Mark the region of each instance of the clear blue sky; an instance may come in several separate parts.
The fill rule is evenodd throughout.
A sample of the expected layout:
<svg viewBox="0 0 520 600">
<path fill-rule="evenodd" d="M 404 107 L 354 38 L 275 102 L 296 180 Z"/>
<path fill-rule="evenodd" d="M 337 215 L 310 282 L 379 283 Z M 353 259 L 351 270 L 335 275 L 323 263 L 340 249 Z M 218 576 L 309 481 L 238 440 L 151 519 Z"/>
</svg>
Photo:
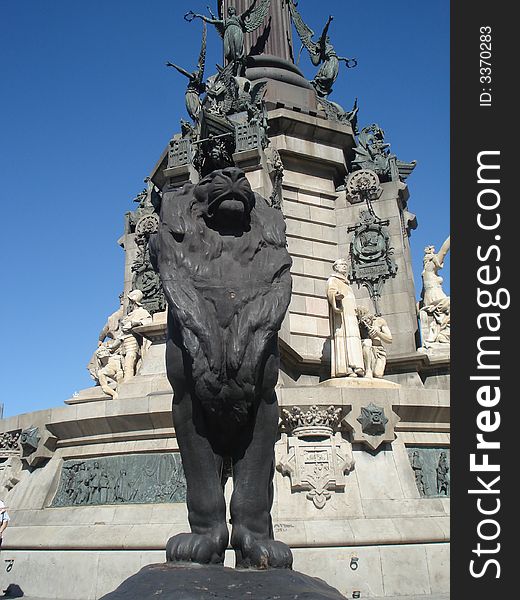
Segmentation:
<svg viewBox="0 0 520 600">
<path fill-rule="evenodd" d="M 187 24 L 181 17 L 190 7 L 202 13 L 210 0 L 0 0 L 0 71 L 2 86 L 0 101 L 0 194 L 2 210 L 1 254 L 3 258 L 1 306 L 2 324 L 0 401 L 5 404 L 5 416 L 62 405 L 73 392 L 93 385 L 85 368 L 107 315 L 116 309 L 123 282 L 123 252 L 116 243 L 123 231 L 124 213 L 135 208 L 132 201 L 184 114 L 184 78 L 163 66 L 167 59 L 189 68 L 196 64 L 200 40 L 200 24 Z M 331 98 L 349 108 L 358 96 L 360 126 L 376 122 L 384 128 L 393 151 L 403 160 L 418 160 L 418 166 L 408 181 L 411 193 L 410 210 L 418 214 L 419 228 L 412 236 L 414 267 L 418 295 L 423 247 L 432 242 L 438 249 L 449 232 L 449 2 L 406 0 L 355 2 L 344 0 L 300 0 L 299 9 L 317 32 L 330 14 L 336 15 L 330 33 L 340 55 L 358 57 L 358 68 L 343 71 Z M 209 72 L 221 58 L 216 33 L 210 32 Z M 315 70 L 304 54 L 301 66 L 310 78 Z M 449 281 L 449 264 L 443 275 Z"/>
</svg>

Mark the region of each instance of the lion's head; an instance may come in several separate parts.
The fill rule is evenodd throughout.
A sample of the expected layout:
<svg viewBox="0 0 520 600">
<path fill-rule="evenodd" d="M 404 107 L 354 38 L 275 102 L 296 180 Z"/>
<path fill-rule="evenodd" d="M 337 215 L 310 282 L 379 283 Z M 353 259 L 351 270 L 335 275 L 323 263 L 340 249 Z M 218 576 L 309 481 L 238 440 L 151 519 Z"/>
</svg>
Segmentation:
<svg viewBox="0 0 520 600">
<path fill-rule="evenodd" d="M 251 213 L 255 205 L 255 198 L 254 193 L 243 171 L 235 167 L 231 167 L 215 171 L 207 176 L 195 187 L 194 192 L 195 199 L 200 203 L 200 210 L 209 226 L 218 230 L 243 230 L 249 227 Z"/>
</svg>

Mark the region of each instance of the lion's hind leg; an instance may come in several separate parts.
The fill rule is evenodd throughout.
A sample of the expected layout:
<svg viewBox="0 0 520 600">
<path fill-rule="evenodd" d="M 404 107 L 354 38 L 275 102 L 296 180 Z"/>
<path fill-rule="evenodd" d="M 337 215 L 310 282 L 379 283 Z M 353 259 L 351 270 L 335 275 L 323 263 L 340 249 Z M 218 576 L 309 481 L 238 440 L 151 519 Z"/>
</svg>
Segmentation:
<svg viewBox="0 0 520 600">
<path fill-rule="evenodd" d="M 236 553 L 236 567 L 241 568 L 255 568 L 259 569 L 276 568 L 291 568 L 293 559 L 290 548 L 285 544 L 273 539 L 272 523 L 270 513 L 273 499 L 272 488 L 272 481 L 274 470 L 274 454 L 273 450 L 278 428 L 278 410 L 276 402 L 268 403 L 262 402 L 258 410 L 251 439 L 243 455 L 234 462 L 233 469 L 234 488 L 230 507 L 233 530 L 232 528 L 231 544 Z"/>
<path fill-rule="evenodd" d="M 167 541 L 166 556 L 168 561 L 177 562 L 194 562 L 204 564 L 223 564 L 225 551 L 228 545 L 229 534 L 226 522 L 226 512 L 225 501 L 221 483 L 222 458 L 214 452 L 206 436 L 203 420 L 189 394 L 185 394 L 181 401 L 175 403 L 173 411 L 174 423 L 187 483 L 187 498 L 188 516 L 192 532 L 178 534 Z"/>
</svg>

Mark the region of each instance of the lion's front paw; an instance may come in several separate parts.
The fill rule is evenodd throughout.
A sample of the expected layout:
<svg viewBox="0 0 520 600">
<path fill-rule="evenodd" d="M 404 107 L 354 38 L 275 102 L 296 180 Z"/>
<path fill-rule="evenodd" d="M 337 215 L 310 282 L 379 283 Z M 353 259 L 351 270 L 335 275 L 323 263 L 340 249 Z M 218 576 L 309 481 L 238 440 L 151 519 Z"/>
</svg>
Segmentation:
<svg viewBox="0 0 520 600">
<path fill-rule="evenodd" d="M 290 548 L 284 543 L 274 540 L 254 540 L 251 535 L 247 535 L 235 545 L 236 537 L 233 541 L 233 545 L 236 555 L 236 567 L 241 568 L 254 568 L 258 569 L 279 568 L 292 569 L 293 557 Z"/>
<path fill-rule="evenodd" d="M 218 564 L 223 563 L 225 550 L 227 546 L 227 540 L 225 541 L 219 536 L 208 534 L 183 533 L 170 538 L 167 544 L 166 551 L 166 555 L 167 561 L 174 562 L 193 562 L 203 564 Z"/>
</svg>

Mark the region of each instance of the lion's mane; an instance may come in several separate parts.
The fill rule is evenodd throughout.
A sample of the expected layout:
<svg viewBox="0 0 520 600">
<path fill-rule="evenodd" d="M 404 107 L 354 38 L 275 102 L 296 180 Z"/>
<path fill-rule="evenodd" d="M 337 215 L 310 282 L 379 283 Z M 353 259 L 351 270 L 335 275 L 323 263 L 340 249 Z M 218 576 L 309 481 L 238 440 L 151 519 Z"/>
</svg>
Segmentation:
<svg viewBox="0 0 520 600">
<path fill-rule="evenodd" d="M 150 242 L 154 265 L 160 274 L 169 307 L 169 317 L 182 344 L 185 365 L 189 365 L 194 392 L 208 411 L 234 415 L 239 419 L 247 413 L 264 385 L 264 370 L 266 358 L 276 347 L 277 334 L 288 307 L 291 294 L 290 257 L 286 249 L 285 224 L 281 212 L 268 206 L 263 198 L 252 191 L 243 173 L 236 168 L 229 177 L 230 170 L 214 172 L 197 185 L 187 184 L 179 190 L 164 193 L 161 210 L 161 220 L 158 232 Z M 244 221 L 240 231 L 229 234 L 214 227 L 211 220 L 223 201 L 230 198 L 244 202 Z"/>
</svg>

